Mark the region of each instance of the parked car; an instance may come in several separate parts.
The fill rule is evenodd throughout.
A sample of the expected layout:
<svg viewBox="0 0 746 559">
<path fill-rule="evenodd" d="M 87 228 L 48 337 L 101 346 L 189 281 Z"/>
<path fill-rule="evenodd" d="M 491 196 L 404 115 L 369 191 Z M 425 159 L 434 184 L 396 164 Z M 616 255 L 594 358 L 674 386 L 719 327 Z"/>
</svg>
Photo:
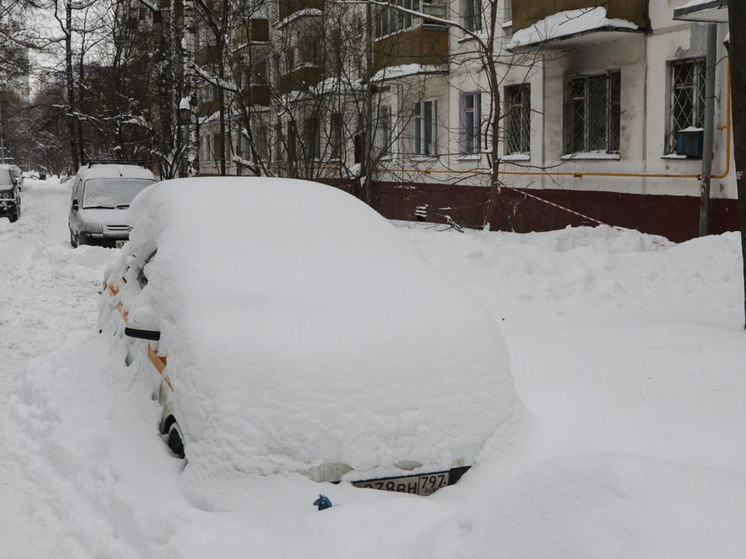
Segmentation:
<svg viewBox="0 0 746 559">
<path fill-rule="evenodd" d="M 514 421 L 519 406 L 510 375 L 506 350 L 496 321 L 477 300 L 432 269 L 413 244 L 391 224 L 359 200 L 337 189 L 306 181 L 267 178 L 219 177 L 166 180 L 142 192 L 132 204 L 132 236 L 105 274 L 99 324 L 104 338 L 126 347 L 126 362 L 135 377 L 152 379 L 152 397 L 162 404 L 160 430 L 172 451 L 197 468 L 221 464 L 232 472 L 256 473 L 299 472 L 316 481 L 351 481 L 354 485 L 426 495 L 455 482 L 473 464 L 475 455 L 499 427 Z"/>
<path fill-rule="evenodd" d="M 91 163 L 79 169 L 72 182 L 71 208 L 69 214 L 70 243 L 74 247 L 81 245 L 96 245 L 119 248 L 128 240 L 131 227 L 128 209 L 131 202 L 138 193 L 156 181 L 152 172 L 140 166 L 125 164 L 99 164 Z"/>
<path fill-rule="evenodd" d="M 11 222 L 15 222 L 19 219 L 21 211 L 21 197 L 20 190 L 22 182 L 20 170 L 14 165 L 0 164 L 0 217 L 8 217 Z"/>
</svg>

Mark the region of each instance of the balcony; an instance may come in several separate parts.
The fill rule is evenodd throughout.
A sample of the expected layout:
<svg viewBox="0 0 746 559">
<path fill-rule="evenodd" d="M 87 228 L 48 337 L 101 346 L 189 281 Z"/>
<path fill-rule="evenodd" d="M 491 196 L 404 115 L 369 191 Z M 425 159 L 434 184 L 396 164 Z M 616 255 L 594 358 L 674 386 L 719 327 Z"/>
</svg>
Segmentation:
<svg viewBox="0 0 746 559">
<path fill-rule="evenodd" d="M 270 105 L 270 89 L 268 85 L 262 84 L 253 84 L 241 94 L 241 100 L 246 107 L 263 106 L 265 107 Z"/>
<path fill-rule="evenodd" d="M 206 101 L 198 104 L 198 114 L 200 117 L 204 117 L 212 115 L 220 110 L 220 105 L 219 101 Z"/>
<path fill-rule="evenodd" d="M 540 47 L 546 50 L 559 50 L 589 45 L 602 40 L 613 40 L 626 33 L 646 31 L 647 24 L 646 0 L 595 0 L 596 7 L 589 6 L 589 0 L 528 0 L 513 3 L 512 18 L 513 38 L 507 46 L 508 51 L 523 52 Z"/>
<path fill-rule="evenodd" d="M 198 66 L 204 66 L 210 64 L 219 63 L 221 51 L 219 46 L 205 46 L 196 51 L 195 61 Z"/>
<path fill-rule="evenodd" d="M 257 19 L 251 19 L 234 28 L 233 35 L 234 45 L 238 48 L 249 43 L 263 43 L 269 41 L 269 21 L 265 18 L 259 18 Z"/>
<path fill-rule="evenodd" d="M 435 25 L 421 24 L 417 26 L 405 29 L 397 33 L 380 38 L 374 43 L 374 71 L 393 66 L 400 66 L 410 64 L 415 64 L 431 66 L 444 66 L 448 64 L 448 40 L 449 36 L 447 28 Z"/>
<path fill-rule="evenodd" d="M 284 20 L 292 15 L 305 10 L 323 11 L 324 7 L 324 0 L 279 0 L 279 17 L 280 21 Z"/>
<path fill-rule="evenodd" d="M 323 69 L 319 66 L 310 64 L 297 67 L 281 76 L 279 88 L 281 93 L 288 93 L 292 91 L 303 91 L 319 83 L 324 77 Z"/>
</svg>

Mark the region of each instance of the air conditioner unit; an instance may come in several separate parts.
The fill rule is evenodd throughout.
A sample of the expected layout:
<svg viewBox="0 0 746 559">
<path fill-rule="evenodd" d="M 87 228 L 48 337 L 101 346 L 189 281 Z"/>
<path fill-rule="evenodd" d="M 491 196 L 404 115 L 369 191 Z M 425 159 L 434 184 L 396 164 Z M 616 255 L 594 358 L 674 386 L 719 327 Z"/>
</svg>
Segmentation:
<svg viewBox="0 0 746 559">
<path fill-rule="evenodd" d="M 696 157 L 700 158 L 703 156 L 704 130 L 697 128 L 690 128 L 678 131 L 676 138 L 676 153 L 679 155 L 684 155 L 688 157 Z"/>
</svg>

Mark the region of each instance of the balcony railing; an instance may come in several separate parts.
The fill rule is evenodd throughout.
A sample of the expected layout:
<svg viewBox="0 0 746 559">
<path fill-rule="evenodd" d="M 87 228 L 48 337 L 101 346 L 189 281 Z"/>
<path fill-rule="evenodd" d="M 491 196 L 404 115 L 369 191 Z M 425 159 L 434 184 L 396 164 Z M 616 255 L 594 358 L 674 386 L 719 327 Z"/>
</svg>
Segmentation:
<svg viewBox="0 0 746 559">
<path fill-rule="evenodd" d="M 251 42 L 269 42 L 269 21 L 265 18 L 247 20 L 235 28 L 233 34 L 234 44 L 238 47 L 242 46 Z"/>
<path fill-rule="evenodd" d="M 620 19 L 633 23 L 640 29 L 646 29 L 646 17 L 645 0 L 522 0 L 517 2 L 512 2 L 512 22 L 513 32 L 524 29 L 553 15 L 573 10 L 585 10 L 595 7 L 606 8 L 607 19 Z"/>
<path fill-rule="evenodd" d="M 293 91 L 300 91 L 305 90 L 321 82 L 324 76 L 323 70 L 319 65 L 306 64 L 290 71 L 280 77 L 280 93 L 287 93 Z"/>
<path fill-rule="evenodd" d="M 218 63 L 220 59 L 220 47 L 216 46 L 205 46 L 196 51 L 195 61 L 198 66 L 203 66 L 209 64 Z"/>
<path fill-rule="evenodd" d="M 270 106 L 270 89 L 268 85 L 262 84 L 253 84 L 241 94 L 241 99 L 244 105 L 248 107 L 259 106 Z"/>
<path fill-rule="evenodd" d="M 438 26 L 424 25 L 419 25 L 379 39 L 374 44 L 374 69 L 377 71 L 387 67 L 409 64 L 432 65 L 439 66 L 448 64 L 448 44 L 449 36 L 447 28 Z"/>
</svg>

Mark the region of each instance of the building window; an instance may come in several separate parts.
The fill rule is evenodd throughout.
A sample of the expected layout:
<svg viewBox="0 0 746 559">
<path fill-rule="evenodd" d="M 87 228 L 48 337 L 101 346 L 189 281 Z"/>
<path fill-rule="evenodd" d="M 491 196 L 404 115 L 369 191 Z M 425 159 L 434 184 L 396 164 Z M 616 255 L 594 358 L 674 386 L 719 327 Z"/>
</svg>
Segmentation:
<svg viewBox="0 0 746 559">
<path fill-rule="evenodd" d="M 437 156 L 437 100 L 427 100 L 425 101 L 415 102 L 413 106 L 412 129 L 412 148 L 411 152 L 415 155 L 426 156 Z"/>
<path fill-rule="evenodd" d="M 310 118 L 305 120 L 304 131 L 304 154 L 306 160 L 320 160 L 320 122 L 318 118 Z"/>
<path fill-rule="evenodd" d="M 331 160 L 338 161 L 342 159 L 342 152 L 343 122 L 342 115 L 338 113 L 334 113 L 331 115 L 330 126 L 330 137 L 329 139 Z"/>
<path fill-rule="evenodd" d="M 703 129 L 704 123 L 705 89 L 705 60 L 699 59 L 671 63 L 671 94 L 670 105 L 671 109 L 667 148 L 667 153 L 675 153 L 677 136 L 680 131 L 693 127 Z"/>
<path fill-rule="evenodd" d="M 381 8 L 377 14 L 376 29 L 376 36 L 381 37 L 413 26 L 413 19 L 412 15 L 399 11 L 394 8 Z M 419 0 L 393 0 L 391 3 L 408 9 L 419 11 Z"/>
<path fill-rule="evenodd" d="M 512 22 L 512 0 L 504 0 L 503 17 L 503 21 L 505 25 Z"/>
<path fill-rule="evenodd" d="M 275 131 L 274 136 L 275 148 L 274 161 L 277 162 L 281 161 L 283 158 L 284 147 L 283 138 L 283 129 L 282 122 L 278 119 L 275 124 Z"/>
<path fill-rule="evenodd" d="M 459 98 L 460 118 L 459 145 L 459 153 L 463 155 L 476 154 L 480 153 L 481 148 L 480 144 L 481 116 L 481 92 L 473 92 L 471 93 L 461 93 Z"/>
<path fill-rule="evenodd" d="M 569 154 L 575 153 L 594 152 L 619 153 L 620 137 L 620 71 L 612 71 L 604 74 L 589 76 L 577 76 L 568 80 L 566 88 L 565 133 L 566 138 L 565 152 Z"/>
<path fill-rule="evenodd" d="M 505 108 L 506 134 L 505 139 L 506 155 L 521 154 L 530 154 L 530 117 L 531 113 L 530 98 L 530 84 L 522 84 L 505 87 Z"/>
<path fill-rule="evenodd" d="M 251 85 L 268 85 L 267 76 L 267 64 L 265 59 L 261 59 L 254 62 L 253 68 L 253 72 L 251 78 Z"/>
<path fill-rule="evenodd" d="M 464 27 L 468 30 L 474 32 L 478 32 L 482 31 L 482 4 L 481 0 L 463 0 L 464 20 Z"/>
<path fill-rule="evenodd" d="M 392 125 L 391 120 L 392 118 L 391 107 L 387 105 L 379 105 L 377 117 L 375 124 L 374 144 L 380 157 L 387 157 L 391 155 L 391 143 Z"/>
</svg>

